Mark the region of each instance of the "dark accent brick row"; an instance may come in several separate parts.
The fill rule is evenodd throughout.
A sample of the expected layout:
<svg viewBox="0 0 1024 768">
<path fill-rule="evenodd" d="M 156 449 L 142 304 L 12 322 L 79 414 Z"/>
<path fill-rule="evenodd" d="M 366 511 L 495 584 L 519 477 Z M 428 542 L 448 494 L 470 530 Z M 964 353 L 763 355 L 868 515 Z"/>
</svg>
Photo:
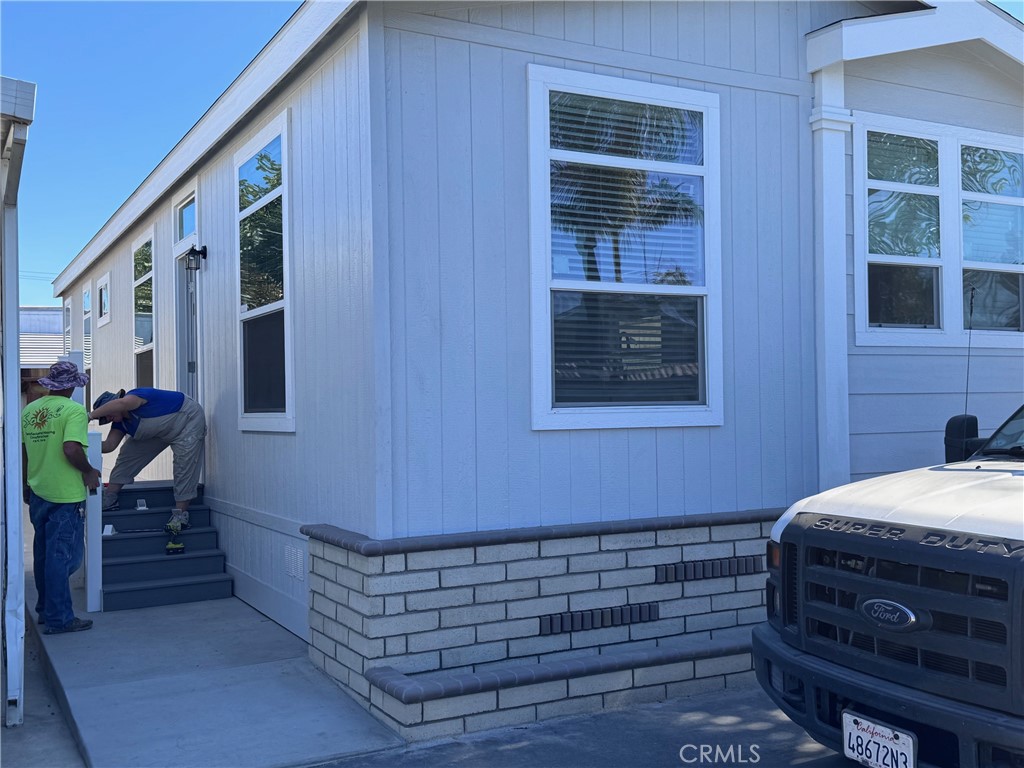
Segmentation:
<svg viewBox="0 0 1024 768">
<path fill-rule="evenodd" d="M 653 603 L 630 604 L 608 608 L 602 608 L 553 614 L 540 617 L 540 635 L 552 635 L 568 632 L 589 630 L 659 620 L 659 604 Z"/>
<path fill-rule="evenodd" d="M 656 583 L 660 583 L 706 579 L 760 573 L 765 571 L 764 562 L 764 557 L 760 555 L 750 555 L 680 563 L 667 565 L 658 565 L 655 569 Z"/>
</svg>

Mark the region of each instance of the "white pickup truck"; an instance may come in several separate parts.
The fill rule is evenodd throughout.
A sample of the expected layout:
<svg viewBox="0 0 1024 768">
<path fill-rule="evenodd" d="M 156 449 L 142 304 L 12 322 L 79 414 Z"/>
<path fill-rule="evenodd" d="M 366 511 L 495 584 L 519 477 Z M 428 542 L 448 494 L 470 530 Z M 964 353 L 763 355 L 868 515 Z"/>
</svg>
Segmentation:
<svg viewBox="0 0 1024 768">
<path fill-rule="evenodd" d="M 879 477 L 832 489 L 794 504 L 774 526 L 768 546 L 767 622 L 754 629 L 753 648 L 758 681 L 779 707 L 818 741 L 871 768 L 1024 768 L 1024 406 L 986 441 L 961 439 L 965 416 L 947 426 L 947 462 L 961 445 L 969 446 L 952 463 Z"/>
</svg>

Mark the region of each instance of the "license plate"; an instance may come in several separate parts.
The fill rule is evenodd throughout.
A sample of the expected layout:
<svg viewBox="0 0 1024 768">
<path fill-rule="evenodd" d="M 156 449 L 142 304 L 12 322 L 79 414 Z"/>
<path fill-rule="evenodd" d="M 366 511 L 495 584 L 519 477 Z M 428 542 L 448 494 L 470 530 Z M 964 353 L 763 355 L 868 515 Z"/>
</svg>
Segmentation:
<svg viewBox="0 0 1024 768">
<path fill-rule="evenodd" d="M 846 711 L 842 712 L 844 755 L 870 768 L 916 768 L 916 738 L 913 734 L 897 730 L 889 726 L 867 719 L 855 712 Z"/>
</svg>

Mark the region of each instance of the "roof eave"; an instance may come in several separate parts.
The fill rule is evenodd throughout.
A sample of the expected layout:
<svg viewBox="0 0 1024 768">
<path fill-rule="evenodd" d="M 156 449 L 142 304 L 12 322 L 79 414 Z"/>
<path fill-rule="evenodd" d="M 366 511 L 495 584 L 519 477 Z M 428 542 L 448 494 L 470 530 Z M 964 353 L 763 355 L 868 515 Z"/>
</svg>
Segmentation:
<svg viewBox="0 0 1024 768">
<path fill-rule="evenodd" d="M 54 297 L 59 296 L 70 286 L 163 196 L 212 148 L 243 119 L 250 109 L 279 84 L 290 72 L 360 1 L 307 0 L 203 116 L 118 209 L 83 249 L 53 281 Z"/>
</svg>

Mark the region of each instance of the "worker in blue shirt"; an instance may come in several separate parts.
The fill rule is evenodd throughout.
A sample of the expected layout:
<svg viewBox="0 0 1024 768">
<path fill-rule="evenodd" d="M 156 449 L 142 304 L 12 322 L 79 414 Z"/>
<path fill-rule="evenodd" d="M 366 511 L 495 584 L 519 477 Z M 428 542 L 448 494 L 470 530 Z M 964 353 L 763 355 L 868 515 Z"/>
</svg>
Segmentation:
<svg viewBox="0 0 1024 768">
<path fill-rule="evenodd" d="M 118 493 L 124 484 L 133 482 L 137 474 L 169 446 L 173 455 L 173 487 L 175 508 L 167 525 L 178 529 L 189 528 L 189 503 L 198 495 L 198 484 L 202 467 L 207 426 L 203 409 L 197 402 L 180 392 L 149 388 L 137 388 L 126 392 L 122 389 L 118 393 L 104 392 L 95 401 L 89 420 L 97 419 L 101 425 L 111 423 L 111 428 L 102 445 L 102 453 L 112 452 L 124 441 L 103 496 L 103 510 L 117 509 Z"/>
</svg>

